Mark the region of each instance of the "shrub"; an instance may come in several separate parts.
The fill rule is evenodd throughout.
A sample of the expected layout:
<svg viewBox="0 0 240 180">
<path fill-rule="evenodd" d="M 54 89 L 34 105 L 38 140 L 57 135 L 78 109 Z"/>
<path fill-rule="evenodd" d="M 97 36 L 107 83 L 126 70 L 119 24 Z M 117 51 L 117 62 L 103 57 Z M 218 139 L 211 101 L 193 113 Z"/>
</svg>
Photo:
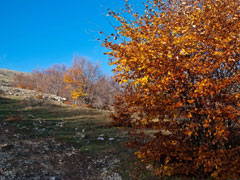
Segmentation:
<svg viewBox="0 0 240 180">
<path fill-rule="evenodd" d="M 152 137 L 142 133 L 129 145 L 137 149 L 136 155 L 145 162 L 154 164 L 156 174 L 160 176 L 191 176 L 207 178 L 211 176 L 217 179 L 236 179 L 240 177 L 240 171 L 239 167 L 240 161 L 239 131 L 240 123 L 240 93 L 239 89 L 240 79 L 240 37 L 239 33 L 240 23 L 240 4 L 238 0 L 178 1 L 168 1 L 150 0 L 145 3 L 143 12 L 136 12 L 129 3 L 126 3 L 125 9 L 122 15 L 113 11 L 108 12 L 121 24 L 116 27 L 117 33 L 107 37 L 102 44 L 111 50 L 106 53 L 110 56 L 111 64 L 115 66 L 115 79 L 130 94 L 134 94 L 127 101 L 128 108 L 125 108 L 127 114 L 139 113 L 141 118 L 131 122 L 134 127 L 151 127 L 159 131 Z M 164 135 L 163 130 L 170 133 Z"/>
</svg>

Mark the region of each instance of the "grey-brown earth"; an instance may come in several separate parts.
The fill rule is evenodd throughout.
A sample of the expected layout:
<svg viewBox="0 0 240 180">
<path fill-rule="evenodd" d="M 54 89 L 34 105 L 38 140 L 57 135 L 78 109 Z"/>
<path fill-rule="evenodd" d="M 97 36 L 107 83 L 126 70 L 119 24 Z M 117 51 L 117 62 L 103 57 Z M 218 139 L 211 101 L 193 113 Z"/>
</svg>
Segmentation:
<svg viewBox="0 0 240 180">
<path fill-rule="evenodd" d="M 3 124 L 0 124 L 0 180 L 29 180 L 27 179 L 35 180 L 84 180 L 122 180 L 121 176 L 112 169 L 119 164 L 119 160 L 111 155 L 107 156 L 100 156 L 92 157 L 80 152 L 69 144 L 57 141 L 53 138 L 34 138 L 17 134 L 12 134 L 12 129 Z"/>
</svg>

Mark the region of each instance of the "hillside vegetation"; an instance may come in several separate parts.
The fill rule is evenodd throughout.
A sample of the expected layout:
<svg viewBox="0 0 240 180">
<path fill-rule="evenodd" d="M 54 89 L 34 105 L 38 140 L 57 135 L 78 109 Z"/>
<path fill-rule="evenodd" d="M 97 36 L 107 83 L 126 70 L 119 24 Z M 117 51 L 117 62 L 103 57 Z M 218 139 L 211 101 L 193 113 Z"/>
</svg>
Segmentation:
<svg viewBox="0 0 240 180">
<path fill-rule="evenodd" d="M 52 94 L 66 98 L 66 103 L 71 104 L 99 109 L 111 109 L 113 104 L 114 96 L 119 90 L 116 85 L 111 78 L 103 73 L 98 64 L 95 64 L 89 61 L 88 59 L 75 56 L 72 64 L 69 68 L 64 65 L 56 64 L 46 69 L 39 69 L 35 70 L 30 74 L 19 74 L 15 76 L 13 83 L 14 86 L 19 88 L 31 90 L 37 91 L 35 92 Z"/>
<path fill-rule="evenodd" d="M 4 69 L 0 68 L 0 85 L 7 86 L 11 86 L 11 85 L 13 82 L 15 77 L 20 74 L 24 74 L 27 75 L 27 73 L 25 73 L 17 71 L 6 69 Z"/>
</svg>

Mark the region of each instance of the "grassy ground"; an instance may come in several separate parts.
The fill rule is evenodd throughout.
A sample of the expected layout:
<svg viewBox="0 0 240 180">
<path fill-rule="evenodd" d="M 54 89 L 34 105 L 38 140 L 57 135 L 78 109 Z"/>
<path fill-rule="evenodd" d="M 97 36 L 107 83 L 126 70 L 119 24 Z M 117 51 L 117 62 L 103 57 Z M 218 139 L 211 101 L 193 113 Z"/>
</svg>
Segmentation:
<svg viewBox="0 0 240 180">
<path fill-rule="evenodd" d="M 137 161 L 133 155 L 133 150 L 129 149 L 124 146 L 128 139 L 128 129 L 124 128 L 119 128 L 112 126 L 108 117 L 109 112 L 105 111 L 88 109 L 75 108 L 70 106 L 66 106 L 50 104 L 40 104 L 33 107 L 31 106 L 20 98 L 12 97 L 0 97 L 0 123 L 2 123 L 13 131 L 12 133 L 17 134 L 25 135 L 32 138 L 45 137 L 53 137 L 58 140 L 68 144 L 76 148 L 81 152 L 90 156 L 98 156 L 111 155 L 116 157 L 120 160 L 120 164 L 117 168 L 116 171 L 122 176 L 123 180 L 130 180 L 134 179 L 141 180 L 150 180 L 158 179 L 151 172 L 147 171 L 143 165 L 138 161 Z"/>
</svg>

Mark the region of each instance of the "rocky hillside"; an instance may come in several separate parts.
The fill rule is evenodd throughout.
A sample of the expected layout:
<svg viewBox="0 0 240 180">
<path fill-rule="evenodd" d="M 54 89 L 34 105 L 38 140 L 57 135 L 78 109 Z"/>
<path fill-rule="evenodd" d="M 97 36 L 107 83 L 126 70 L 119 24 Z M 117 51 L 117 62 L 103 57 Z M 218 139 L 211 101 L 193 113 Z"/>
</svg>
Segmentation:
<svg viewBox="0 0 240 180">
<path fill-rule="evenodd" d="M 12 83 L 16 75 L 23 73 L 21 72 L 5 69 L 0 69 L 0 95 L 7 95 L 20 96 L 24 98 L 35 98 L 43 100 L 48 100 L 53 101 L 62 102 L 66 101 L 66 98 L 63 98 L 55 95 L 43 93 L 36 92 L 35 90 L 29 90 L 18 88 L 12 87 Z M 24 74 L 28 74 L 26 73 L 24 73 Z"/>
<path fill-rule="evenodd" d="M 0 67 L 0 86 L 11 86 L 11 85 L 13 81 L 15 76 L 22 73 L 24 72 L 21 72 L 7 69 L 1 69 Z M 28 73 L 23 73 L 26 74 Z"/>
</svg>

